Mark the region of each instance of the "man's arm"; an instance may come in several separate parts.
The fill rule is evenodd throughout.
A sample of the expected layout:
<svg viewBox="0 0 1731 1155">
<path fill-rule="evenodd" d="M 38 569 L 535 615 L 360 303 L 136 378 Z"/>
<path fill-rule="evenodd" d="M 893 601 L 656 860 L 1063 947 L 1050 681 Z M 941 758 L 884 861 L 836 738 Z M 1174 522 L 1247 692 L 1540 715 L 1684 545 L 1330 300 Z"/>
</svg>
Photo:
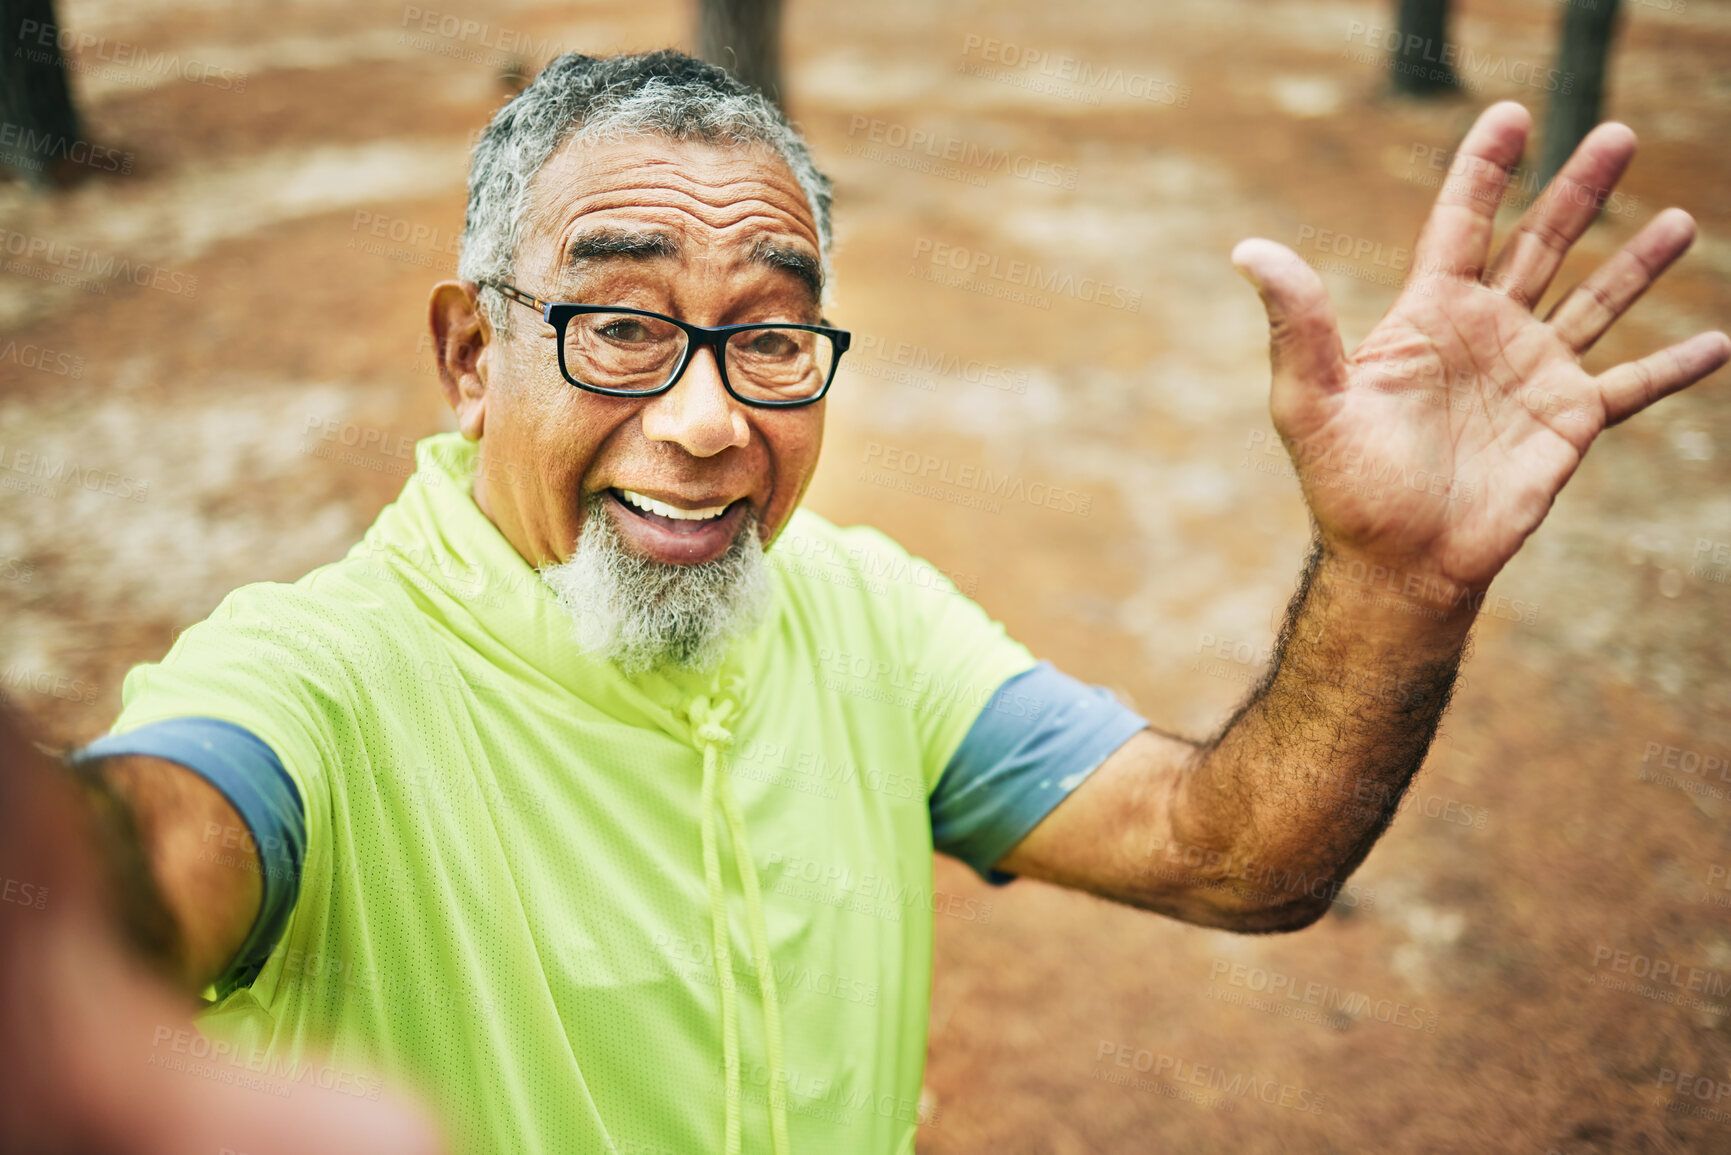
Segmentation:
<svg viewBox="0 0 1731 1155">
<path fill-rule="evenodd" d="M 174 762 L 141 754 L 96 759 L 83 773 L 101 778 L 86 791 L 106 818 L 103 832 L 121 913 L 133 941 L 177 984 L 196 993 L 222 973 L 245 941 L 260 910 L 262 895 L 259 858 L 241 817 L 226 797 L 202 776 Z"/>
<path fill-rule="evenodd" d="M 88 803 L 79 797 L 66 772 L 40 753 L 0 705 L 0 876 L 8 880 L 8 896 L 31 895 L 33 903 L 0 902 L 0 1051 L 11 1060 L 0 1084 L 0 1151 L 78 1152 L 93 1155 L 166 1155 L 171 1152 L 243 1150 L 255 1155 L 388 1155 L 431 1155 L 446 1149 L 421 1111 L 388 1092 L 377 1103 L 313 1085 L 297 1086 L 291 1100 L 261 1093 L 249 1085 L 207 1078 L 182 1067 L 179 1052 L 196 1036 L 186 998 L 140 966 L 121 933 L 110 885 L 105 885 L 108 834 Z M 176 764 L 143 758 L 122 773 L 146 813 L 160 803 L 173 809 L 183 785 L 163 786 L 186 771 Z"/>
<path fill-rule="evenodd" d="M 1319 549 L 1311 556 L 1265 678 L 1212 740 L 1199 744 L 1147 729 L 1127 741 L 998 864 L 1003 871 L 1088 891 L 1197 924 L 1249 932 L 1298 930 L 1318 919 L 1388 824 L 1432 739 L 1454 683 L 1474 611 L 1466 600 L 1453 611 L 1437 605 L 1433 619 L 1374 605 L 1357 570 Z"/>
<path fill-rule="evenodd" d="M 1678 208 L 1663 211 L 1541 320 L 1531 312 L 1635 154 L 1635 136 L 1615 122 L 1591 132 L 1491 262 L 1491 236 L 1510 170 L 1522 155 L 1531 118 L 1506 102 L 1485 111 L 1463 141 L 1415 249 L 1413 273 L 1388 314 L 1351 354 L 1344 351 L 1332 305 L 1318 275 L 1291 251 L 1264 239 L 1242 242 L 1232 256 L 1263 299 L 1271 330 L 1271 411 L 1315 522 L 1317 548 L 1281 635 L 1272 672 L 1213 740 L 1200 745 L 1146 731 L 1127 742 L 999 863 L 1002 869 L 1088 890 L 1204 924 L 1251 931 L 1299 928 L 1316 919 L 1380 834 L 1421 762 L 1451 690 L 1473 616 L 1492 580 L 1540 523 L 1598 433 L 1731 361 L 1731 338 L 1710 331 L 1593 376 L 1580 358 L 1694 240 L 1694 222 Z"/>
</svg>

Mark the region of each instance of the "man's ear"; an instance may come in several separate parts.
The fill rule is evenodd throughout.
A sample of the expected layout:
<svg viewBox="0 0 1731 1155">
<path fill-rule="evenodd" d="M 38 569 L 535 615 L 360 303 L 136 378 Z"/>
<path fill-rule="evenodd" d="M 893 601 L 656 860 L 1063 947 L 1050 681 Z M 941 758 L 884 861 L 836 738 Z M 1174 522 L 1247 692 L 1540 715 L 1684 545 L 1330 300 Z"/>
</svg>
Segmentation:
<svg viewBox="0 0 1731 1155">
<path fill-rule="evenodd" d="M 434 285 L 429 302 L 429 322 L 439 377 L 446 400 L 456 414 L 460 431 L 469 440 L 479 440 L 483 432 L 491 345 L 495 344 L 493 329 L 478 306 L 478 286 L 472 282 L 449 280 Z"/>
</svg>

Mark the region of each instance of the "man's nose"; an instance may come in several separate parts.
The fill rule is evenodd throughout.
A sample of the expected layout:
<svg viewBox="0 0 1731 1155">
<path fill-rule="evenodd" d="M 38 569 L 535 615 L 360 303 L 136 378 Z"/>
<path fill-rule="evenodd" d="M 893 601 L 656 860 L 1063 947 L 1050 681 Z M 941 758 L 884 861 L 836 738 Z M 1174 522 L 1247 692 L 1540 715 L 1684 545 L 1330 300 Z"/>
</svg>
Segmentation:
<svg viewBox="0 0 1731 1155">
<path fill-rule="evenodd" d="M 643 434 L 649 441 L 673 441 L 695 457 L 710 457 L 732 447 L 744 447 L 749 443 L 750 428 L 741 407 L 724 388 L 714 347 L 706 347 L 696 351 L 682 376 L 671 390 L 650 400 L 641 412 Z"/>
</svg>

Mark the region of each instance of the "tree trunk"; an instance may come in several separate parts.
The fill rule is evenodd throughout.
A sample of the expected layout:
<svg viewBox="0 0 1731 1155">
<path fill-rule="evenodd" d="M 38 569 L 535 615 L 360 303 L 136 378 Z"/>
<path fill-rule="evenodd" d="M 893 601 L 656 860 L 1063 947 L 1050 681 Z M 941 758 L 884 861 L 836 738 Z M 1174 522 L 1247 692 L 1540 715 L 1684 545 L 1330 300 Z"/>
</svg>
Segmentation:
<svg viewBox="0 0 1731 1155">
<path fill-rule="evenodd" d="M 0 0 L 0 168 L 8 168 L 39 184 L 48 180 L 57 166 L 56 162 L 66 157 L 79 135 L 79 126 L 57 41 L 60 30 L 55 16 L 53 0 Z"/>
<path fill-rule="evenodd" d="M 781 62 L 781 0 L 699 0 L 699 55 L 705 60 L 723 67 L 739 80 L 756 89 L 779 106 L 782 93 Z"/>
<path fill-rule="evenodd" d="M 1398 30 L 1400 42 L 1391 65 L 1391 83 L 1394 91 L 1405 95 L 1428 96 L 1454 92 L 1460 85 L 1451 65 L 1444 61 L 1450 0 L 1400 0 L 1398 12 Z"/>
<path fill-rule="evenodd" d="M 1564 9 L 1561 47 L 1558 60 L 1559 86 L 1551 95 L 1546 118 L 1540 174 L 1542 185 L 1547 185 L 1588 132 L 1600 122 L 1608 60 L 1619 6 L 1618 0 L 1567 0 Z"/>
</svg>

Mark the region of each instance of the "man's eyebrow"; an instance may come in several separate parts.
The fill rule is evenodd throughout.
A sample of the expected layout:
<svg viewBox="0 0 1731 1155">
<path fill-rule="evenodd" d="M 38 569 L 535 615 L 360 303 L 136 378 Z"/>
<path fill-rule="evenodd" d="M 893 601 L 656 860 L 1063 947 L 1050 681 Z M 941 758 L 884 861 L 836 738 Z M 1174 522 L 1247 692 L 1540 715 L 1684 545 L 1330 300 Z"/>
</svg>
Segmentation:
<svg viewBox="0 0 1731 1155">
<path fill-rule="evenodd" d="M 823 286 L 823 274 L 820 262 L 803 250 L 783 245 L 768 237 L 759 239 L 752 247 L 749 256 L 753 262 L 788 271 L 794 274 L 809 290 L 814 302 L 821 298 Z"/>
<path fill-rule="evenodd" d="M 661 233 L 634 232 L 618 229 L 598 229 L 575 236 L 566 247 L 566 262 L 571 265 L 579 265 L 591 261 L 613 259 L 645 260 L 677 256 L 679 248 L 672 239 Z"/>
<path fill-rule="evenodd" d="M 575 266 L 608 259 L 649 260 L 679 256 L 679 248 L 674 239 L 657 232 L 635 232 L 613 228 L 600 228 L 575 236 L 566 247 L 566 263 Z M 793 273 L 808 289 L 815 302 L 822 297 L 823 275 L 821 263 L 803 250 L 763 237 L 752 245 L 747 258 L 753 262 Z"/>
</svg>

